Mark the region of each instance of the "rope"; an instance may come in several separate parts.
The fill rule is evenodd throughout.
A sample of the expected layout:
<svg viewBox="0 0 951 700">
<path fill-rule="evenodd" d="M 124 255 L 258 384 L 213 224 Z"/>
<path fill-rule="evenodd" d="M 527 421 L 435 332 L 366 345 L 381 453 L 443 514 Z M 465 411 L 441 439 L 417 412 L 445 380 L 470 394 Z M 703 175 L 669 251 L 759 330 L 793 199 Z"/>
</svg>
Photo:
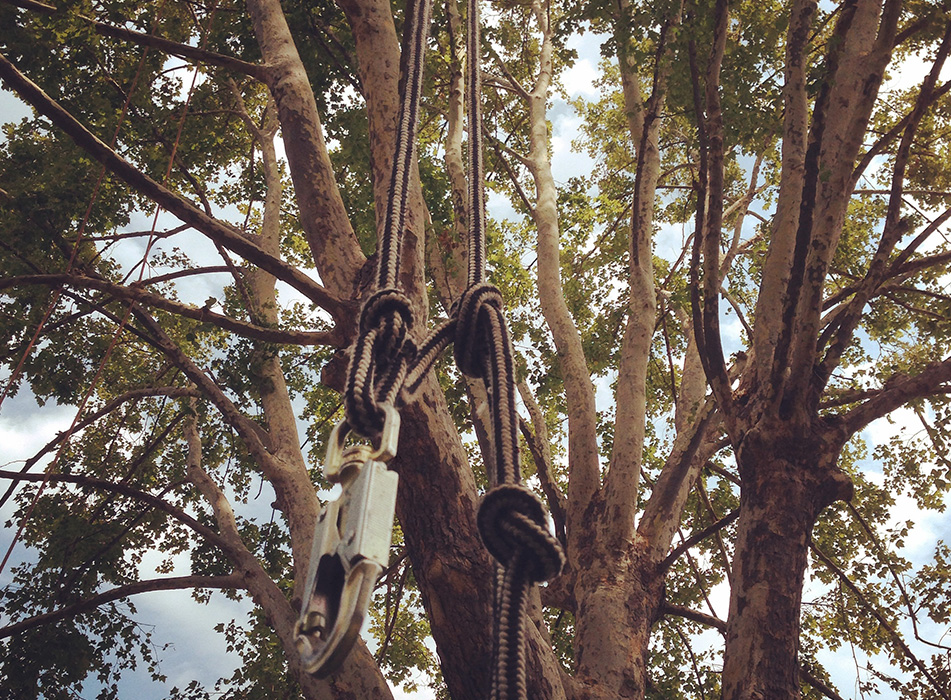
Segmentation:
<svg viewBox="0 0 951 700">
<path fill-rule="evenodd" d="M 560 571 L 565 559 L 559 542 L 548 532 L 547 515 L 541 501 L 520 482 L 514 353 L 503 311 L 503 299 L 498 289 L 485 281 L 485 205 L 481 123 L 480 24 L 478 0 L 469 2 L 467 28 L 468 193 L 468 247 L 467 288 L 451 309 L 450 316 L 417 348 L 409 336 L 413 325 L 412 305 L 397 287 L 400 250 L 422 80 L 423 62 L 430 12 L 430 0 L 415 0 L 409 5 L 411 29 L 404 39 L 402 62 L 404 86 L 402 91 L 396 151 L 378 259 L 377 291 L 366 300 L 361 313 L 359 335 L 354 344 L 344 399 L 347 421 L 352 429 L 372 439 L 380 434 L 383 422 L 382 403 L 404 404 L 412 400 L 434 363 L 451 342 L 454 346 L 454 359 L 462 374 L 485 381 L 492 424 L 494 472 L 489 475 L 492 486 L 481 502 L 477 516 L 478 529 L 485 546 L 497 562 L 491 700 L 523 700 L 527 697 L 525 646 L 526 612 L 531 585 L 554 578 Z"/>
<path fill-rule="evenodd" d="M 486 385 L 493 430 L 495 485 L 483 498 L 476 518 L 481 538 L 497 563 L 494 623 L 495 637 L 490 700 L 525 700 L 527 696 L 525 642 L 528 598 L 532 585 L 557 577 L 565 558 L 559 542 L 549 532 L 546 511 L 538 498 L 520 483 L 514 352 L 503 312 L 503 299 L 498 289 L 485 282 L 485 209 L 481 103 L 481 52 L 479 0 L 470 0 L 468 7 L 467 35 L 468 181 L 469 224 L 468 243 L 468 286 L 455 308 L 454 358 L 459 369 L 468 376 L 482 378 Z"/>
<path fill-rule="evenodd" d="M 350 427 L 357 433 L 373 438 L 382 433 L 384 416 L 381 403 L 397 403 L 411 359 L 416 355 L 416 348 L 408 337 L 414 321 L 412 303 L 397 287 L 405 213 L 415 148 L 424 59 L 431 13 L 431 0 L 415 0 L 407 5 L 407 30 L 401 56 L 401 72 L 403 79 L 394 157 L 386 211 L 378 252 L 377 291 L 363 305 L 358 336 L 353 349 L 345 391 L 345 413 Z"/>
</svg>

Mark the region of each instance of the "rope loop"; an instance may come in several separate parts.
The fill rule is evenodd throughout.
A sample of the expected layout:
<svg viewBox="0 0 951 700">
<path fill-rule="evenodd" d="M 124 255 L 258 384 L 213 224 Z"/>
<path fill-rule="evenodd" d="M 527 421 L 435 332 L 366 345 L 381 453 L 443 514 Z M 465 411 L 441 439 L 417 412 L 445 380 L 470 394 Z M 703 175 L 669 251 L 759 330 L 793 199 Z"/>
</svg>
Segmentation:
<svg viewBox="0 0 951 700">
<path fill-rule="evenodd" d="M 387 288 L 377 291 L 366 300 L 361 311 L 359 335 L 355 342 L 349 368 L 345 398 L 346 419 L 355 432 L 370 438 L 378 437 L 383 429 L 385 416 L 382 403 L 396 404 L 408 367 L 416 353 L 416 347 L 409 335 L 414 319 L 412 304 L 408 297 L 397 289 Z"/>
<path fill-rule="evenodd" d="M 525 573 L 534 584 L 552 579 L 561 571 L 565 559 L 560 543 L 549 533 L 545 509 L 541 502 L 529 489 L 517 484 L 502 484 L 488 492 L 480 505 L 477 517 L 478 528 L 484 544 L 496 560 L 504 566 L 520 565 L 525 567 Z"/>
<path fill-rule="evenodd" d="M 396 288 L 385 288 L 379 290 L 366 299 L 362 309 L 360 320 L 360 334 L 367 334 L 374 330 L 382 330 L 382 342 L 394 356 L 399 353 L 408 333 L 412 328 L 414 321 L 412 303 L 408 297 Z"/>
<path fill-rule="evenodd" d="M 454 359 L 460 371 L 467 376 L 474 378 L 484 378 L 485 372 L 484 358 L 488 344 L 486 326 L 488 313 L 502 314 L 503 302 L 501 294 L 496 286 L 486 283 L 476 283 L 468 287 L 454 305 L 452 312 L 456 319 L 454 346 Z"/>
</svg>

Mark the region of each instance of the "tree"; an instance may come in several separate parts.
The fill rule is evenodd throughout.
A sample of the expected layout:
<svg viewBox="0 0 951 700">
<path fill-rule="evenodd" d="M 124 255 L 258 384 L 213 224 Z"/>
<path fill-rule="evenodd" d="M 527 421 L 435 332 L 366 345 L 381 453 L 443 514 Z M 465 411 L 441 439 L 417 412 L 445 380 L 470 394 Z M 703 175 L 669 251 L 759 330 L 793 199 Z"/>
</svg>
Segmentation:
<svg viewBox="0 0 951 700">
<path fill-rule="evenodd" d="M 492 224 L 492 277 L 507 299 L 519 357 L 525 477 L 545 498 L 568 558 L 563 574 L 538 592 L 525 645 L 533 698 L 839 698 L 816 650 L 850 643 L 910 675 L 877 669 L 876 679 L 904 697 L 949 698 L 948 649 L 918 628 L 949 623 L 947 548 L 917 570 L 885 541 L 891 503 L 906 491 L 924 508 L 943 509 L 950 478 L 945 453 L 949 384 L 946 220 L 949 83 L 940 80 L 951 42 L 947 8 L 925 2 L 854 0 L 826 8 L 810 0 L 774 4 L 685 1 L 492 4 L 483 42 L 489 186 L 513 205 L 515 217 Z M 115 671 L 156 657 L 120 599 L 170 587 L 248 595 L 256 606 L 251 624 L 220 626 L 246 663 L 219 687 L 232 697 L 392 697 L 388 685 L 421 668 L 454 700 L 486 697 L 490 659 L 493 566 L 478 537 L 474 514 L 487 476 L 472 447 L 492 442 L 482 385 L 443 365 L 401 412 L 397 540 L 373 612 L 374 654 L 363 642 L 329 680 L 302 672 L 293 633 L 323 480 L 315 466 L 335 419 L 360 303 L 368 295 L 395 144 L 403 5 L 370 0 L 300 3 L 44 3 L 3 0 L 1 78 L 37 114 L 7 128 L 0 171 L 2 296 L 8 390 L 78 408 L 77 422 L 17 469 L 4 470 L 33 559 L 17 566 L 3 596 L 2 687 L 14 697 L 69 697 L 91 673 L 103 680 L 102 697 L 116 697 Z M 465 197 L 461 9 L 452 1 L 435 6 L 417 158 L 413 164 L 399 281 L 420 312 L 415 333 L 449 312 L 465 281 Z M 575 105 L 586 121 L 579 139 L 598 164 L 591 176 L 560 187 L 552 172 L 548 111 L 562 71 L 575 60 L 568 38 L 584 30 L 603 36 L 603 98 Z M 886 484 L 873 484 L 859 468 L 862 429 L 903 406 L 914 409 L 925 437 L 880 447 Z M 141 556 L 155 550 L 191 560 L 187 576 L 142 578 Z M 927 65 L 920 84 L 882 89 L 887 70 L 916 55 Z M 726 621 L 695 609 L 716 585 L 729 585 L 730 611 Z M 273 489 L 276 518 L 260 517 L 247 503 L 261 481 Z M 680 254 L 662 256 L 657 241 L 675 225 L 690 233 Z M 162 208 L 181 223 L 140 232 L 137 214 Z M 722 651 L 696 646 L 705 625 L 724 632 Z M 730 314 L 744 329 L 728 355 L 721 323 Z M 807 611 L 801 604 L 807 573 L 825 594 Z M 193 683 L 176 697 L 205 697 L 208 691 Z M 297 419 L 302 419 L 311 458 L 303 456 Z M 214 290 L 202 306 L 188 302 L 197 290 Z M 438 665 L 421 642 L 429 634 L 436 644 Z M 194 67 L 192 87 L 176 75 Z"/>
</svg>

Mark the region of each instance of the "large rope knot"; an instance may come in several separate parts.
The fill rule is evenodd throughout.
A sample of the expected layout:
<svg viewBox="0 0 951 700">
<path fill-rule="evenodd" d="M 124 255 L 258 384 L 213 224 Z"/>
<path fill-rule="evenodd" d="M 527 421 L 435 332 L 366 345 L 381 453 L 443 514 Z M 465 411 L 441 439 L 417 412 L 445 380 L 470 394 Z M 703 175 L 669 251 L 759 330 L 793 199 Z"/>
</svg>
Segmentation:
<svg viewBox="0 0 951 700">
<path fill-rule="evenodd" d="M 478 283 L 469 286 L 455 304 L 452 313 L 456 318 L 456 325 L 454 343 L 454 359 L 460 371 L 467 376 L 474 378 L 484 378 L 485 370 L 485 355 L 488 344 L 487 331 L 488 314 L 502 314 L 503 302 L 499 289 L 489 283 Z"/>
<path fill-rule="evenodd" d="M 377 291 L 366 300 L 361 311 L 360 322 L 360 335 L 376 334 L 374 351 L 378 359 L 394 361 L 401 352 L 409 331 L 413 328 L 414 318 L 412 303 L 408 297 L 397 289 L 388 288 Z"/>
<path fill-rule="evenodd" d="M 345 409 L 348 423 L 357 433 L 373 438 L 381 433 L 384 422 L 382 403 L 395 403 L 405 377 L 408 364 L 416 353 L 416 347 L 409 335 L 414 319 L 412 301 L 398 289 L 386 288 L 377 291 L 366 300 L 361 311 L 359 332 L 351 358 L 345 395 Z"/>
<path fill-rule="evenodd" d="M 502 484 L 487 493 L 480 505 L 477 517 L 478 528 L 484 544 L 495 559 L 506 567 L 518 561 L 523 565 L 530 580 L 535 583 L 551 580 L 560 572 L 564 562 L 564 557 L 560 543 L 549 533 L 546 514 L 543 505 L 533 493 L 523 486 L 516 484 Z"/>
</svg>

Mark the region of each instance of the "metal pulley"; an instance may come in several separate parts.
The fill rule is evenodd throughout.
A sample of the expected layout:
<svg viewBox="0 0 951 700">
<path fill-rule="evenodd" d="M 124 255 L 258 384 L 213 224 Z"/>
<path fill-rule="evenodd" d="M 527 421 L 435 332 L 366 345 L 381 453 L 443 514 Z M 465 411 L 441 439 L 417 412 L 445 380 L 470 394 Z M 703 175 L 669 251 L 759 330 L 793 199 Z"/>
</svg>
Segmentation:
<svg viewBox="0 0 951 700">
<path fill-rule="evenodd" d="M 342 484 L 342 494 L 325 507 L 317 520 L 300 616 L 296 629 L 296 642 L 305 670 L 318 677 L 325 677 L 340 666 L 358 637 L 375 583 L 388 563 L 399 475 L 387 469 L 386 463 L 396 455 L 398 441 L 399 415 L 391 405 L 384 405 L 385 419 L 379 447 L 375 450 L 366 444 L 343 448 L 350 427 L 342 420 L 331 433 L 324 471 L 328 480 Z"/>
</svg>

